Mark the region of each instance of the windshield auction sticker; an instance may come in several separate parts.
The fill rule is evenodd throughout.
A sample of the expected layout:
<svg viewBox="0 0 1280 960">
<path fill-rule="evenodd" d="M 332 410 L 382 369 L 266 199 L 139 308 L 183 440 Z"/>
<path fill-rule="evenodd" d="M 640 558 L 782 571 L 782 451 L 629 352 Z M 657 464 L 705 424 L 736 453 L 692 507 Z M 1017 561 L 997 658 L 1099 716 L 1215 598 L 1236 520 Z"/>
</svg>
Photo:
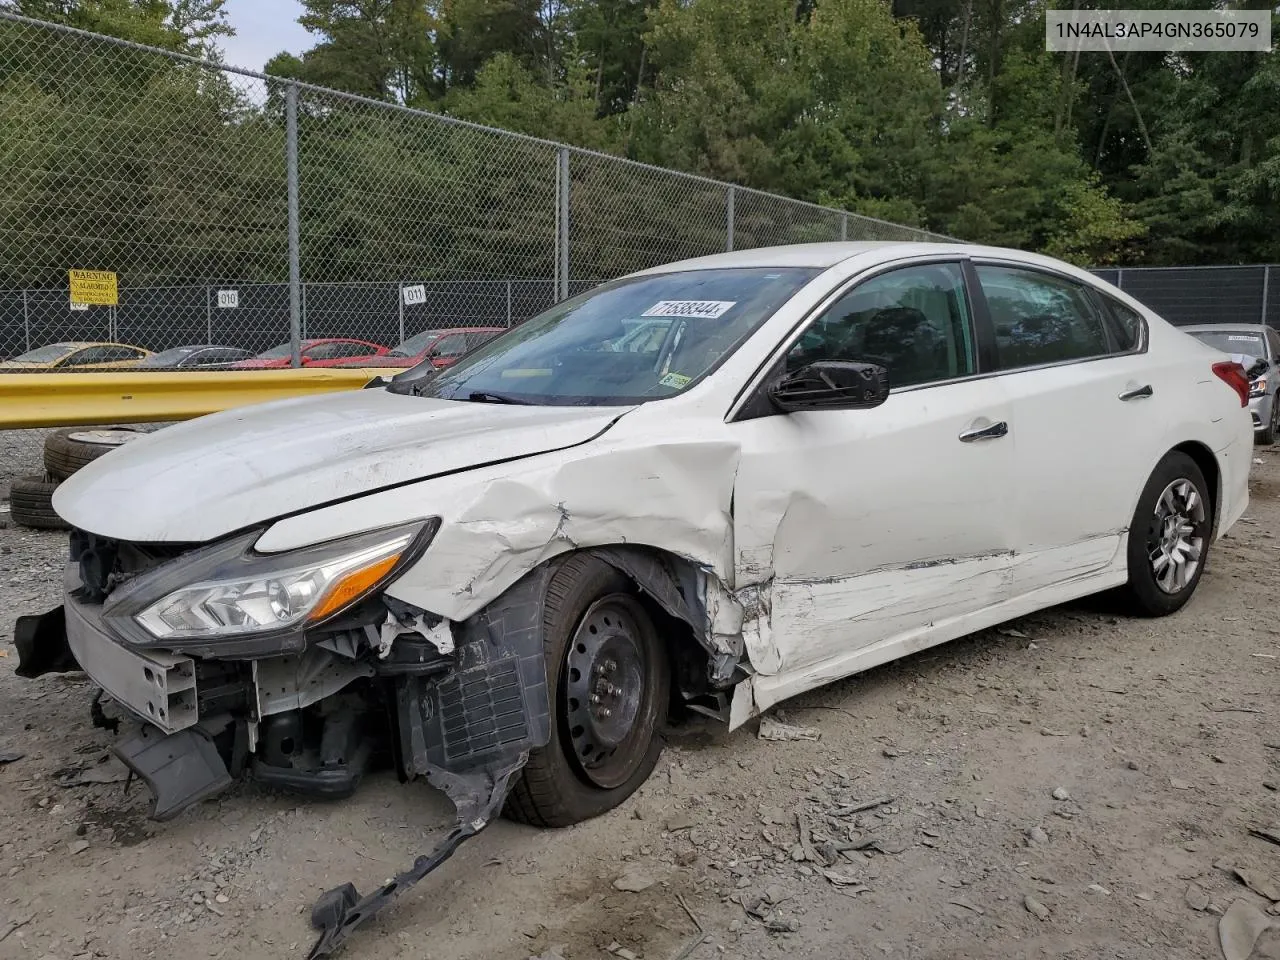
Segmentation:
<svg viewBox="0 0 1280 960">
<path fill-rule="evenodd" d="M 1270 8 L 1262 10 L 1235 10 L 1213 9 L 1191 10 L 1110 10 L 1084 9 L 1046 11 L 1046 49 L 1050 51 L 1077 51 L 1094 52 L 1119 51 L 1269 51 L 1271 47 L 1271 12 Z"/>
<path fill-rule="evenodd" d="M 642 317 L 675 317 L 709 319 L 717 319 L 736 305 L 736 301 L 694 300 L 665 300 L 657 303 L 643 312 Z"/>
</svg>

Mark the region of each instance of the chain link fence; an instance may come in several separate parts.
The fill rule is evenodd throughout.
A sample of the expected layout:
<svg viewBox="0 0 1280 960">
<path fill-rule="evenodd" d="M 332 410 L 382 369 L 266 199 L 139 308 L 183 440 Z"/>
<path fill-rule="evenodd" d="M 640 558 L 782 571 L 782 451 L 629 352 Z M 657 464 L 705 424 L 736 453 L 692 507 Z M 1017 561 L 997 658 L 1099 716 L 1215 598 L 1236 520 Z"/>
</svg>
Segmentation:
<svg viewBox="0 0 1280 960">
<path fill-rule="evenodd" d="M 376 101 L 209 62 L 0 11 L 0 146 L 5 182 L 0 194 L 0 361 L 60 341 L 123 343 L 154 351 L 195 344 L 217 344 L 257 352 L 289 344 L 295 365 L 306 338 L 352 337 L 391 347 L 422 331 L 458 326 L 511 326 L 598 282 L 664 262 L 736 248 L 822 239 L 946 239 L 918 230 Z M 118 277 L 118 304 L 72 307 L 68 270 L 108 270 Z M 0 436 L 0 471 L 38 465 L 38 436 Z"/>
</svg>

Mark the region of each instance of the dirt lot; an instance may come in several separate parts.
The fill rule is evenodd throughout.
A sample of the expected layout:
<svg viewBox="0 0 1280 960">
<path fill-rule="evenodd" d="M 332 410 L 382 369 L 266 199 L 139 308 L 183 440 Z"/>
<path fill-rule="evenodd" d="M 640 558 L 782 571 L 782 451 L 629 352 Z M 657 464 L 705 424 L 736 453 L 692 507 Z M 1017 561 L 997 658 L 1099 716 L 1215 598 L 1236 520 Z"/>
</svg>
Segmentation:
<svg viewBox="0 0 1280 960">
<path fill-rule="evenodd" d="M 569 830 L 541 832 L 500 821 L 351 942 L 351 960 L 563 957 L 732 958 L 1177 958 L 1219 957 L 1219 914 L 1237 902 L 1268 908 L 1231 870 L 1242 869 L 1254 886 L 1279 898 L 1280 847 L 1248 833 L 1251 827 L 1280 830 L 1280 630 L 1276 626 L 1280 515 L 1280 453 L 1260 448 L 1248 518 L 1214 551 L 1196 600 L 1178 616 L 1161 621 L 1126 620 L 1097 601 L 1060 608 L 919 655 L 786 704 L 788 721 L 817 729 L 817 741 L 777 742 L 758 739 L 756 722 L 732 734 L 700 721 L 672 731 L 668 750 L 648 786 L 615 813 Z M 0 958 L 176 957 L 297 958 L 311 945 L 308 910 L 318 892 L 351 878 L 364 892 L 410 862 L 452 818 L 448 802 L 425 785 L 377 775 L 350 802 L 308 803 L 248 785 L 161 826 L 145 820 L 145 792 L 110 781 L 109 735 L 89 723 L 90 687 L 81 675 L 25 681 L 13 677 L 12 617 L 52 606 L 64 537 L 0 529 L 0 749 L 25 755 L 0 767 Z M 1263 934 L 1253 956 L 1280 958 L 1280 925 Z"/>
</svg>

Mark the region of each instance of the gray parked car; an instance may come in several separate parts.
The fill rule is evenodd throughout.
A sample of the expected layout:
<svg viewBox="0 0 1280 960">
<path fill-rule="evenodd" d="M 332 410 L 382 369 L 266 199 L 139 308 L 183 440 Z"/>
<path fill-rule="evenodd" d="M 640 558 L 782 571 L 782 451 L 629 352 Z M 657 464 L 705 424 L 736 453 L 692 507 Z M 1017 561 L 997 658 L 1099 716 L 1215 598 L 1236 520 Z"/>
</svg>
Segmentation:
<svg viewBox="0 0 1280 960">
<path fill-rule="evenodd" d="M 1213 347 L 1231 355 L 1245 367 L 1250 381 L 1250 407 L 1257 443 L 1274 444 L 1280 429 L 1280 405 L 1277 401 L 1277 392 L 1280 388 L 1280 332 L 1264 324 L 1207 324 L 1181 327 L 1183 331 Z"/>
</svg>

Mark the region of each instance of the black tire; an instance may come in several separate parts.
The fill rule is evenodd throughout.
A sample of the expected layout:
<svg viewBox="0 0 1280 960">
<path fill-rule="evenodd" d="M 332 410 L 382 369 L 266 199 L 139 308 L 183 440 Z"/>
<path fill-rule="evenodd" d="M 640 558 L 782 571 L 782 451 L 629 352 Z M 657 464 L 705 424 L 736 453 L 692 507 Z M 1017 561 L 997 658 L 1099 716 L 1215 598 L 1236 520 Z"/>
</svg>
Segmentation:
<svg viewBox="0 0 1280 960">
<path fill-rule="evenodd" d="M 666 720 L 670 691 L 670 667 L 665 647 L 633 583 L 611 566 L 587 554 L 571 556 L 555 571 L 547 588 L 543 625 L 548 684 L 552 699 L 551 739 L 545 747 L 534 750 L 507 798 L 504 813 L 511 820 L 541 827 L 563 827 L 604 814 L 627 799 L 649 777 L 663 749 L 662 730 Z M 634 717 L 624 738 L 611 749 L 591 742 L 595 730 L 585 731 L 581 723 L 570 726 L 571 706 L 578 705 L 574 718 L 581 721 L 584 707 L 598 720 L 597 710 L 570 696 L 570 687 L 581 690 L 581 673 L 575 675 L 569 659 L 585 648 L 576 644 L 571 655 L 570 641 L 592 638 L 578 631 L 592 630 L 594 618 L 608 618 L 613 611 L 619 615 L 617 636 L 633 636 L 634 657 L 622 665 L 639 667 L 638 682 L 630 684 L 621 676 L 624 686 L 637 692 L 634 707 L 623 698 L 614 707 Z M 584 761 L 578 751 L 589 750 L 601 759 Z M 606 650 L 614 638 L 603 640 Z M 600 661 L 606 667 L 615 660 Z"/>
<path fill-rule="evenodd" d="M 1169 615 L 1182 608 L 1193 595 L 1203 573 L 1212 537 L 1215 504 L 1202 472 L 1191 456 L 1176 451 L 1168 454 L 1157 466 L 1142 492 L 1130 528 L 1128 544 L 1128 582 L 1125 591 L 1128 608 L 1138 615 L 1155 617 Z M 1157 576 L 1156 565 L 1167 559 L 1165 549 L 1166 519 L 1157 512 L 1169 510 L 1160 503 L 1166 492 L 1177 485 L 1189 484 L 1196 494 L 1199 512 L 1193 506 L 1183 510 L 1189 501 L 1174 493 L 1172 497 L 1178 508 L 1177 516 L 1168 519 L 1190 528 L 1185 542 L 1198 546 L 1197 564 L 1189 576 L 1180 575 L 1176 570 L 1170 574 L 1170 564 L 1166 562 L 1161 575 Z"/>
<path fill-rule="evenodd" d="M 82 439 L 86 435 L 125 432 L 129 434 L 138 434 L 142 432 L 127 426 L 96 430 L 86 427 L 69 428 L 57 431 L 46 439 L 44 449 L 44 466 L 49 475 L 57 479 L 66 479 L 92 461 L 118 447 L 120 443 L 100 442 Z"/>
<path fill-rule="evenodd" d="M 1273 397 L 1270 421 L 1265 428 L 1255 433 L 1255 442 L 1260 445 L 1273 445 L 1276 441 L 1277 433 L 1280 432 L 1280 395 Z"/>
<path fill-rule="evenodd" d="M 13 522 L 36 529 L 61 530 L 69 529 L 69 525 L 58 516 L 52 505 L 52 495 L 58 485 L 58 481 L 45 475 L 36 475 L 15 479 L 10 485 L 10 509 Z"/>
</svg>

